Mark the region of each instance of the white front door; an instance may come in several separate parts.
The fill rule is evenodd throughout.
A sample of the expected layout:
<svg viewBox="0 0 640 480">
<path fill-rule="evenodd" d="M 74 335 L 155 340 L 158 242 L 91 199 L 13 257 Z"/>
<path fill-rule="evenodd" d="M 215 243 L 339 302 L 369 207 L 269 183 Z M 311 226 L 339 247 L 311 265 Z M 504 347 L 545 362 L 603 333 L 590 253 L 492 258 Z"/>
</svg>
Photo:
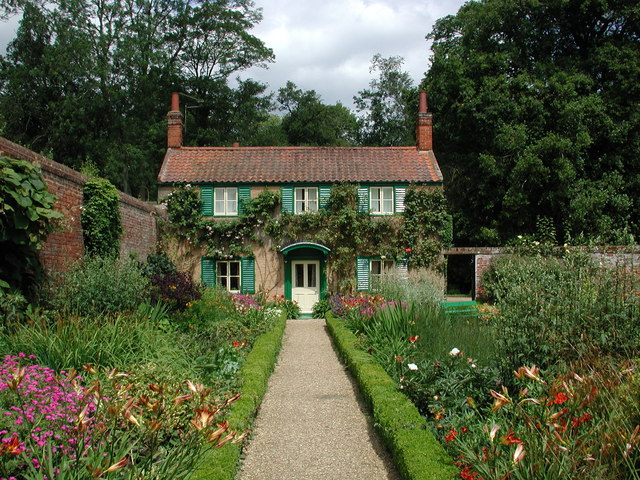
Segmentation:
<svg viewBox="0 0 640 480">
<path fill-rule="evenodd" d="M 308 261 L 292 261 L 292 300 L 296 301 L 301 309 L 301 313 L 312 313 L 313 306 L 320 298 L 320 262 L 316 260 L 310 260 Z"/>
</svg>

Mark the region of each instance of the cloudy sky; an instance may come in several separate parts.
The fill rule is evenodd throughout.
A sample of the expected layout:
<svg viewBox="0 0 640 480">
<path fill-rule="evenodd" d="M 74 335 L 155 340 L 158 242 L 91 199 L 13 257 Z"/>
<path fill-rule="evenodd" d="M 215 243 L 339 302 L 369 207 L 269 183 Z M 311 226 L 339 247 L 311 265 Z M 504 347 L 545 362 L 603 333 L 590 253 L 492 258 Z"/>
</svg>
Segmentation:
<svg viewBox="0 0 640 480">
<path fill-rule="evenodd" d="M 244 78 L 253 78 L 268 84 L 271 90 L 277 90 L 290 80 L 303 89 L 318 91 L 325 103 L 340 103 L 352 108 L 352 97 L 367 86 L 373 75 L 369 71 L 371 59 L 378 52 L 385 57 L 399 55 L 405 59 L 404 70 L 408 71 L 416 84 L 421 80 L 429 64 L 429 45 L 425 39 L 437 19 L 449 14 L 455 14 L 465 0 L 255 0 L 256 6 L 263 9 L 263 20 L 252 32 L 264 41 L 275 52 L 276 60 L 267 70 L 255 68 L 240 74 Z M 17 23 L 15 16 L 8 23 L 0 24 L 0 54 L 4 52 L 6 44 L 13 36 Z"/>
</svg>

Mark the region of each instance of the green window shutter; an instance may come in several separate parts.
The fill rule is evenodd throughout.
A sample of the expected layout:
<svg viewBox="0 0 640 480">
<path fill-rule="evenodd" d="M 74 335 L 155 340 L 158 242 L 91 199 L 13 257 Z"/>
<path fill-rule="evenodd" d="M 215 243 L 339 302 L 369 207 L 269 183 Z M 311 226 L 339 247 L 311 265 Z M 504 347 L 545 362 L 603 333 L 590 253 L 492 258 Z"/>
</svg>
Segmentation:
<svg viewBox="0 0 640 480">
<path fill-rule="evenodd" d="M 237 188 L 238 198 L 238 214 L 241 215 L 244 213 L 244 206 L 245 202 L 248 203 L 251 199 L 251 185 L 242 185 Z"/>
<path fill-rule="evenodd" d="M 327 205 L 329 200 L 331 190 L 331 186 L 329 185 L 321 185 L 318 187 L 319 195 L 319 208 L 326 208 Z"/>
<path fill-rule="evenodd" d="M 202 215 L 213 216 L 213 186 L 201 186 L 200 189 L 201 211 Z"/>
<path fill-rule="evenodd" d="M 365 212 L 365 213 L 369 212 L 370 207 L 369 206 L 369 187 L 366 186 L 362 187 L 362 186 L 358 188 L 358 208 L 360 212 Z"/>
<path fill-rule="evenodd" d="M 363 257 L 358 256 L 356 260 L 356 289 L 359 291 L 369 291 L 369 258 Z"/>
<path fill-rule="evenodd" d="M 395 213 L 404 213 L 405 209 L 405 198 L 407 189 L 405 185 L 399 186 L 394 186 Z"/>
<path fill-rule="evenodd" d="M 202 257 L 201 262 L 201 283 L 207 286 L 214 287 L 215 285 L 215 263 L 214 259 Z"/>
<path fill-rule="evenodd" d="M 400 279 L 407 280 L 408 278 L 408 267 L 407 260 L 403 258 L 396 261 L 396 270 L 397 274 Z"/>
<path fill-rule="evenodd" d="M 294 191 L 293 186 L 281 186 L 281 195 L 282 213 L 293 213 L 293 201 Z"/>
<path fill-rule="evenodd" d="M 248 293 L 252 294 L 255 293 L 255 262 L 254 258 L 241 258 L 241 291 L 244 293 Z"/>
</svg>

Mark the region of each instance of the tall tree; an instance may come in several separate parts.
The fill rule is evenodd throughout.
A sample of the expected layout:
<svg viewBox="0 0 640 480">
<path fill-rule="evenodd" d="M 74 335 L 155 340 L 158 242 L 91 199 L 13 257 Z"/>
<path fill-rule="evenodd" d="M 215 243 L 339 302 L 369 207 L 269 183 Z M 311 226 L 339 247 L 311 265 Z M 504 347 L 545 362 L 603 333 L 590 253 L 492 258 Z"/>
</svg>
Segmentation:
<svg viewBox="0 0 640 480">
<path fill-rule="evenodd" d="M 304 91 L 300 89 L 292 82 L 287 82 L 286 86 L 280 89 L 277 98 L 280 110 L 286 112 L 282 120 L 282 128 L 290 145 L 343 146 L 354 144 L 358 128 L 357 121 L 354 115 L 345 107 L 339 103 L 332 105 L 323 104 L 321 97 L 313 90 Z"/>
<path fill-rule="evenodd" d="M 162 157 L 166 128 L 164 119 L 170 92 L 180 90 L 203 98 L 227 100 L 220 92 L 229 92 L 226 81 L 233 73 L 254 65 L 272 61 L 273 55 L 263 42 L 247 32 L 262 18 L 251 0 L 206 0 L 195 2 L 184 0 L 59 0 L 39 3 L 34 0 L 0 0 L 5 13 L 21 9 L 24 15 L 16 37 L 10 44 L 0 70 L 0 108 L 7 112 L 5 134 L 35 150 L 51 152 L 58 161 L 77 167 L 89 157 L 117 187 L 144 197 L 152 196 L 157 170 Z M 238 95 L 244 95 L 249 87 L 241 84 Z"/>
<path fill-rule="evenodd" d="M 417 90 L 408 72 L 402 71 L 403 58 L 399 56 L 384 58 L 379 54 L 375 54 L 371 62 L 370 73 L 378 71 L 378 77 L 371 80 L 369 88 L 361 91 L 353 98 L 359 115 L 360 135 L 360 143 L 369 146 L 394 146 L 411 145 L 415 143 L 415 122 L 417 111 Z"/>
<path fill-rule="evenodd" d="M 430 108 L 434 113 L 434 144 L 445 175 L 447 194 L 452 207 L 458 244 L 500 244 L 518 234 L 535 232 L 537 218 L 551 218 L 560 241 L 581 238 L 620 243 L 640 234 L 640 90 L 640 8 L 635 0 L 521 0 L 487 0 L 466 3 L 455 15 L 438 20 L 429 38 L 434 41 L 432 64 L 423 84 L 430 93 Z"/>
</svg>

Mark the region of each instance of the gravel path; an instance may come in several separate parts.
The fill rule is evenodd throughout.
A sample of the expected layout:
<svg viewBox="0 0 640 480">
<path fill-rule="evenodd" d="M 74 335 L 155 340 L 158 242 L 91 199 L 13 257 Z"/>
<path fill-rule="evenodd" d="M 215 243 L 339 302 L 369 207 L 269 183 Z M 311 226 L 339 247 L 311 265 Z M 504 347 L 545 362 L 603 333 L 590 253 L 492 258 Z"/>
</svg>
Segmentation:
<svg viewBox="0 0 640 480">
<path fill-rule="evenodd" d="M 323 320 L 289 320 L 286 327 L 282 351 L 255 423 L 253 437 L 246 449 L 246 457 L 239 476 L 241 480 L 399 480 L 387 454 L 372 429 L 356 396 L 355 386 L 335 354 Z"/>
</svg>

